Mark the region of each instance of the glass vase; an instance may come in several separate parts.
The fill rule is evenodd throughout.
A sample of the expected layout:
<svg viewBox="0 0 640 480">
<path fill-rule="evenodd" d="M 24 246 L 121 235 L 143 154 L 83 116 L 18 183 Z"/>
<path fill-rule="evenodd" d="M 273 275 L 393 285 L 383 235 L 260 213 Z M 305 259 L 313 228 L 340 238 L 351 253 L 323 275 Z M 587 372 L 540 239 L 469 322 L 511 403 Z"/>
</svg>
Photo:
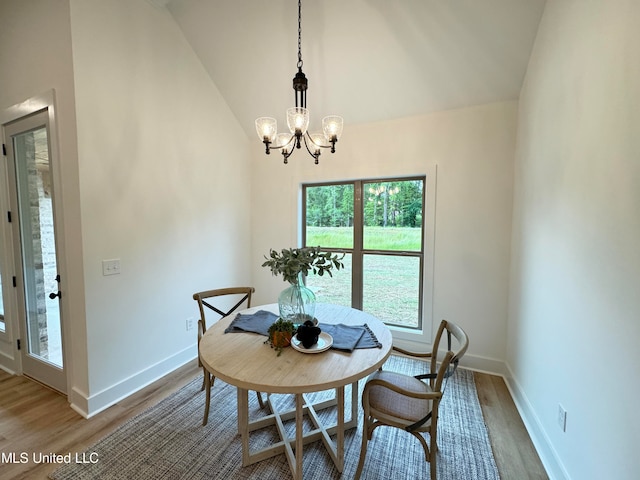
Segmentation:
<svg viewBox="0 0 640 480">
<path fill-rule="evenodd" d="M 314 293 L 304 285 L 303 276 L 301 272 L 298 276 L 297 281 L 281 292 L 278 298 L 280 317 L 286 320 L 290 320 L 297 325 L 302 324 L 307 320 L 313 320 L 315 313 L 316 298 Z"/>
</svg>

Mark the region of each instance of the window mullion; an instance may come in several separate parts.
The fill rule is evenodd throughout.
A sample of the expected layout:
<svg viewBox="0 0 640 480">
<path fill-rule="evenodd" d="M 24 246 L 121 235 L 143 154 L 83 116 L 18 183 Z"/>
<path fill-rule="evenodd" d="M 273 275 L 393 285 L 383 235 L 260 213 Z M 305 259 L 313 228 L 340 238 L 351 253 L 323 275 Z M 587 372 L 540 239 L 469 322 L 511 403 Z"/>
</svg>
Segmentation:
<svg viewBox="0 0 640 480">
<path fill-rule="evenodd" d="M 363 256 L 362 252 L 363 246 L 363 194 L 362 190 L 363 186 L 363 181 L 354 181 L 354 241 L 352 259 L 352 308 L 363 309 Z"/>
</svg>

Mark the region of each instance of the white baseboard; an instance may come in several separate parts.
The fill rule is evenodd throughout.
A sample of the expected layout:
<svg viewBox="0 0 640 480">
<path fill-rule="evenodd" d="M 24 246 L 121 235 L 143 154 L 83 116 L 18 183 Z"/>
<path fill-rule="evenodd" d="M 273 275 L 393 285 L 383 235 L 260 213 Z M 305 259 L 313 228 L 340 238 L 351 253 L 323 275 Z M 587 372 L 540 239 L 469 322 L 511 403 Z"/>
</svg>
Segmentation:
<svg viewBox="0 0 640 480">
<path fill-rule="evenodd" d="M 17 375 L 17 372 L 0 363 L 0 369 L 11 375 Z"/>
<path fill-rule="evenodd" d="M 2 345 L 0 349 L 0 369 L 1 369 L 12 375 L 16 375 L 19 369 L 19 365 L 14 356 L 2 350 L 7 345 Z"/>
<path fill-rule="evenodd" d="M 473 370 L 492 374 L 502 376 L 504 377 L 507 372 L 506 364 L 501 360 L 480 356 L 467 354 L 460 360 L 460 366 L 466 368 Z"/>
<path fill-rule="evenodd" d="M 143 388 L 196 358 L 194 354 L 194 348 L 191 346 L 134 375 L 127 378 L 116 384 L 93 395 L 89 396 L 84 392 L 74 387 L 68 395 L 68 399 L 72 408 L 83 417 L 90 418 Z"/>
<path fill-rule="evenodd" d="M 536 450 L 548 475 L 551 480 L 571 480 L 569 475 L 562 463 L 538 417 L 534 409 L 510 368 L 506 365 L 507 373 L 504 377 L 505 381 Z"/>
</svg>

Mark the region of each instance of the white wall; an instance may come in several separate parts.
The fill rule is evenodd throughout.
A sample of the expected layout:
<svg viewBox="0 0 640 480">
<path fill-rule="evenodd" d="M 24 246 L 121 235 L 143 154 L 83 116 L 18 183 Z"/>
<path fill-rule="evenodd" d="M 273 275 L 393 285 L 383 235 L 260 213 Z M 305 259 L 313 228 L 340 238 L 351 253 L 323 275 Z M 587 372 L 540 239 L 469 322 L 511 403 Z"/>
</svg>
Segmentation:
<svg viewBox="0 0 640 480">
<path fill-rule="evenodd" d="M 496 371 L 504 370 L 507 310 L 513 166 L 516 132 L 517 102 L 505 102 L 368 125 L 350 125 L 346 119 L 345 131 L 335 154 L 323 153 L 317 166 L 304 150 L 293 153 L 285 166 L 278 151 L 266 157 L 262 144 L 256 139 L 252 147 L 254 154 L 252 185 L 252 264 L 257 303 L 274 302 L 285 285 L 261 266 L 265 254 L 272 248 L 296 246 L 299 214 L 298 203 L 300 183 L 337 180 L 425 174 L 437 164 L 436 228 L 433 316 L 438 323 L 442 318 L 461 323 L 472 339 L 466 361 Z"/>
<path fill-rule="evenodd" d="M 512 376 L 511 383 L 543 459 L 553 477 L 580 480 L 611 478 L 623 480 L 637 478 L 640 461 L 636 451 L 640 437 L 640 417 L 637 412 L 640 385 L 636 378 L 640 355 L 636 342 L 640 336 L 640 248 L 640 134 L 640 3 L 635 0 L 555 0 L 547 2 L 521 96 L 516 164 L 511 283 L 508 337 L 508 361 Z M 568 411 L 566 434 L 555 422 L 559 403 Z"/>
<path fill-rule="evenodd" d="M 91 414 L 196 356 L 196 331 L 185 331 L 186 318 L 197 316 L 196 305 L 191 296 L 195 291 L 249 282 L 249 198 L 246 185 L 249 155 L 246 137 L 168 12 L 141 0 L 71 0 L 71 23 L 78 126 L 78 146 L 86 304 L 86 317 L 89 384 L 87 390 L 75 389 L 71 400 Z M 102 276 L 102 259 L 121 259 L 121 275 Z"/>
</svg>

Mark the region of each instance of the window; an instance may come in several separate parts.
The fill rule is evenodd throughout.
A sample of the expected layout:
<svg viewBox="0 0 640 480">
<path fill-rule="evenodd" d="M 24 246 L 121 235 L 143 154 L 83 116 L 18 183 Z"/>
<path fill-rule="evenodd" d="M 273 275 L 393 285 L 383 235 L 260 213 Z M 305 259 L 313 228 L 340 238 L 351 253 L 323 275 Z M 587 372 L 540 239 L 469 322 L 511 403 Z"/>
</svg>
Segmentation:
<svg viewBox="0 0 640 480">
<path fill-rule="evenodd" d="M 318 293 L 321 302 L 341 304 L 361 309 L 379 318 L 388 324 L 409 329 L 422 329 L 424 253 L 424 228 L 423 215 L 425 199 L 425 177 L 395 179 L 365 180 L 327 184 L 303 184 L 303 240 L 305 246 L 320 246 L 325 250 L 345 253 L 345 269 L 333 272 L 333 277 L 308 276 L 307 285 Z"/>
</svg>

